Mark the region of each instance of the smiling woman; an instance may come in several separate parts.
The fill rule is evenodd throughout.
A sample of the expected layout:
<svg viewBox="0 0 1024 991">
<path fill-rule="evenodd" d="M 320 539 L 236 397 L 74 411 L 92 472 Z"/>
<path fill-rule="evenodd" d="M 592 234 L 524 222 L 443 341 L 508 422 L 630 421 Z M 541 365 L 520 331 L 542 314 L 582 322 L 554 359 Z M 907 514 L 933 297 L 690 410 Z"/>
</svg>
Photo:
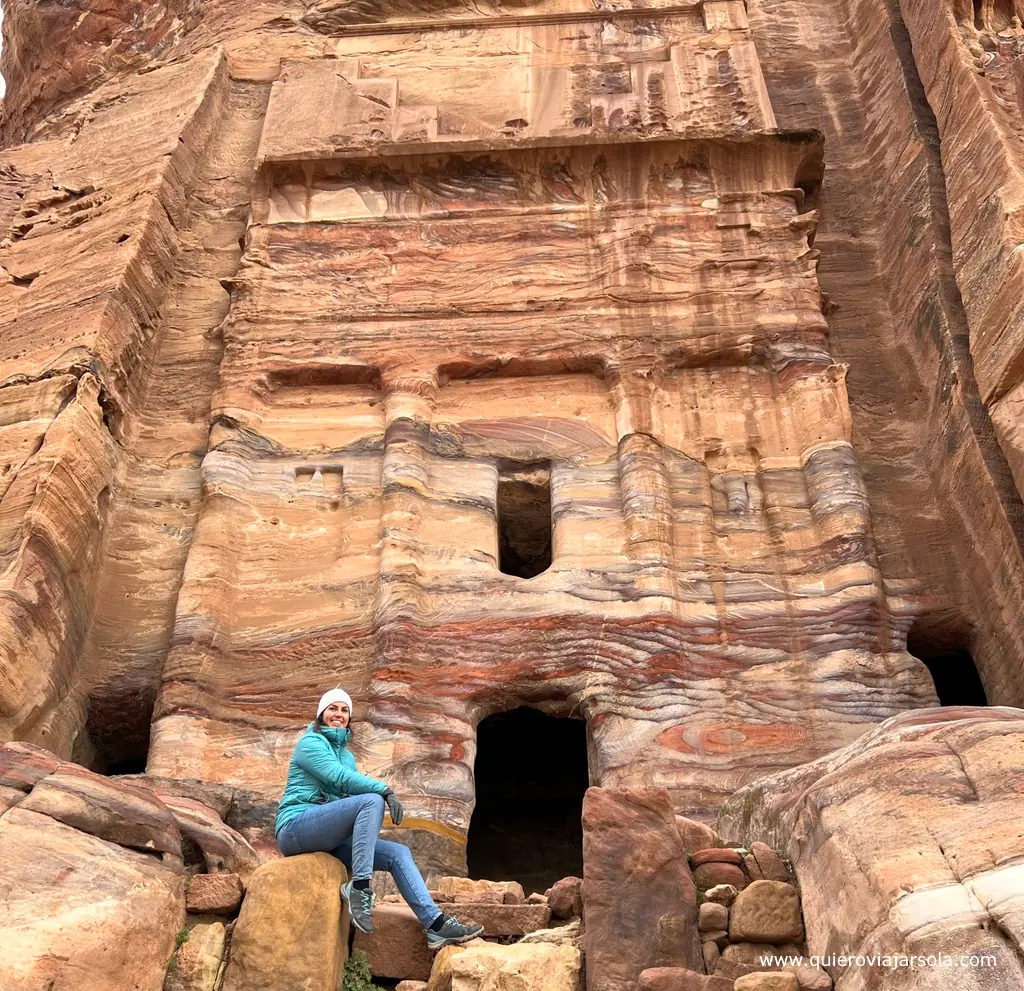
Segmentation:
<svg viewBox="0 0 1024 991">
<path fill-rule="evenodd" d="M 325 692 L 318 703 L 316 717 L 296 744 L 289 766 L 286 786 L 274 825 L 278 847 L 285 857 L 314 852 L 328 852 L 349 867 L 352 878 L 341 887 L 341 896 L 349 906 L 351 923 L 365 934 L 373 932 L 371 880 L 374 870 L 390 871 L 399 890 L 422 925 L 430 949 L 468 941 L 481 934 L 483 926 L 463 924 L 441 912 L 433 901 L 407 846 L 378 837 L 386 808 L 395 827 L 400 825 L 404 816 L 401 802 L 386 783 L 358 772 L 351 749 L 353 704 L 348 692 L 336 687 Z"/>
</svg>

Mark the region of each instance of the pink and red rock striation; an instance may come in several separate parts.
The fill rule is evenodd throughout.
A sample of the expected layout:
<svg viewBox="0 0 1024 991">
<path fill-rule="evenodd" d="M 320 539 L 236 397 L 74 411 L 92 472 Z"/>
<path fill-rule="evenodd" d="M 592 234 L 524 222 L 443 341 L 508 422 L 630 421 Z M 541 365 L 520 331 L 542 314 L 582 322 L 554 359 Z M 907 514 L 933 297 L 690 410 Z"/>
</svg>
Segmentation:
<svg viewBox="0 0 1024 991">
<path fill-rule="evenodd" d="M 1024 700 L 1023 334 L 1020 318 L 1020 30 L 996 9 L 895 0 L 712 0 L 611 8 L 579 0 L 540 0 L 534 5 L 191 0 L 168 4 L 6 2 L 0 170 L 0 739 L 26 739 L 100 770 L 147 762 L 151 778 L 228 785 L 235 833 L 173 791 L 161 793 L 216 866 L 232 858 L 252 872 L 295 739 L 324 685 L 343 683 L 356 698 L 359 761 L 408 798 L 407 837 L 433 872 L 462 871 L 479 720 L 523 703 L 587 719 L 594 784 L 668 788 L 675 812 L 706 820 L 739 787 L 846 747 L 879 721 L 936 703 L 927 669 L 905 650 L 910 628 L 973 653 L 991 702 Z M 503 491 L 549 494 L 551 565 L 530 580 L 500 571 Z"/>
</svg>

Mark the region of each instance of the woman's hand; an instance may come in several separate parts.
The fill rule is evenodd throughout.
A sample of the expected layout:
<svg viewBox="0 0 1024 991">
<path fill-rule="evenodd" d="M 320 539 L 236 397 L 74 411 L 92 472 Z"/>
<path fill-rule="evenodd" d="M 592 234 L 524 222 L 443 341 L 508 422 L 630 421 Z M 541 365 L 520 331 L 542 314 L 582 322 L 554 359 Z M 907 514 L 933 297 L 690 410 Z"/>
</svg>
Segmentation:
<svg viewBox="0 0 1024 991">
<path fill-rule="evenodd" d="M 389 790 L 384 796 L 385 802 L 389 812 L 393 824 L 397 826 L 401 824 L 404 814 L 403 807 L 394 792 Z"/>
</svg>

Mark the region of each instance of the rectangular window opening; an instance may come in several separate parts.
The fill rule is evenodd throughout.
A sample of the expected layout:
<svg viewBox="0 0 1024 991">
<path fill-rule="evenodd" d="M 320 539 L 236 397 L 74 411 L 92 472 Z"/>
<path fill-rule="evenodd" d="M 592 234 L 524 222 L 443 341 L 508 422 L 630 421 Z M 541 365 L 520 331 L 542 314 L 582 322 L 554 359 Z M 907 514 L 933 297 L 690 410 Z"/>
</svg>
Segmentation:
<svg viewBox="0 0 1024 991">
<path fill-rule="evenodd" d="M 343 493 L 343 466 L 339 465 L 304 466 L 295 470 L 295 480 L 298 487 L 314 490 L 321 490 L 329 496 L 340 497 Z"/>
<path fill-rule="evenodd" d="M 549 568 L 552 562 L 552 525 L 550 465 L 507 471 L 499 475 L 497 494 L 497 515 L 499 567 L 503 573 L 527 579 L 535 577 Z"/>
</svg>

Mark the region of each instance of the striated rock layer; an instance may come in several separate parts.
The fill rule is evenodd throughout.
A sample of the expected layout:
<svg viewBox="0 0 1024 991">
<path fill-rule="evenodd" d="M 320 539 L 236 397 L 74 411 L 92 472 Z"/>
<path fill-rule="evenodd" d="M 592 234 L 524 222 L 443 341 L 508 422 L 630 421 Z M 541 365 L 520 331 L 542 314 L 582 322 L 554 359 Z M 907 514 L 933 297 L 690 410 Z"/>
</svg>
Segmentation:
<svg viewBox="0 0 1024 991">
<path fill-rule="evenodd" d="M 360 763 L 400 791 L 409 813 L 403 834 L 432 871 L 463 871 L 479 721 L 521 703 L 587 720 L 591 781 L 614 787 L 666 787 L 677 812 L 707 819 L 739 786 L 846 746 L 879 721 L 938 701 L 928 669 L 906 650 L 909 632 L 931 650 L 972 651 L 991 702 L 1024 699 L 1024 566 L 1019 464 L 1018 138 L 1008 100 L 1019 75 L 1019 24 L 929 17 L 929 5 L 888 0 L 733 0 L 604 6 L 578 0 L 540 0 L 535 5 L 302 2 L 137 4 L 16 0 L 5 5 L 3 147 L 0 169 L 0 738 L 29 740 L 96 768 L 232 786 L 231 820 L 258 846 L 280 792 L 289 751 L 324 686 L 343 683 L 355 696 Z M 976 44 L 999 68 L 947 93 L 942 79 L 971 73 Z M 962 162 L 985 158 L 992 186 L 979 192 Z"/>
<path fill-rule="evenodd" d="M 805 766 L 769 777 L 736 793 L 721 811 L 718 828 L 727 836 L 761 836 L 791 857 L 801 888 L 810 953 L 827 958 L 840 955 L 871 958 L 868 963 L 828 964 L 837 988 L 935 989 L 1016 988 L 1023 982 L 1022 949 L 1024 938 L 1024 833 L 1020 819 L 1024 760 L 1024 712 L 1007 708 L 956 708 L 894 717 L 843 750 Z M 948 962 L 915 967 L 883 964 L 882 960 L 901 958 L 948 958 Z"/>
</svg>

